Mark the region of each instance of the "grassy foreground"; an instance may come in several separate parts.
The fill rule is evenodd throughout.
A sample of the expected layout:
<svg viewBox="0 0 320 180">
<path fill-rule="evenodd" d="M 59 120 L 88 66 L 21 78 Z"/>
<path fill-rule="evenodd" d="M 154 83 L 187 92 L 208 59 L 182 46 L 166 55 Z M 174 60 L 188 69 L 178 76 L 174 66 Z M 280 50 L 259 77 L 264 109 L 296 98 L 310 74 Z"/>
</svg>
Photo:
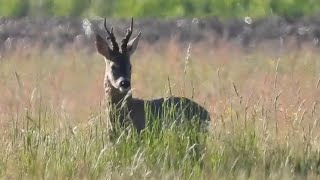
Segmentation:
<svg viewBox="0 0 320 180">
<path fill-rule="evenodd" d="M 309 46 L 293 51 L 284 47 L 279 51 L 263 48 L 247 54 L 227 43 L 209 50 L 210 45 L 191 44 L 186 47 L 180 47 L 173 41 L 165 46 L 161 45 L 152 47 L 142 43 L 133 57 L 133 84 L 135 97 L 148 98 L 173 94 L 189 97 L 203 105 L 210 111 L 212 120 L 207 138 L 202 134 L 198 135 L 191 129 L 183 129 L 173 126 L 156 133 L 148 129 L 138 138 L 135 133 L 122 133 L 114 145 L 108 141 L 103 102 L 103 87 L 104 63 L 102 58 L 96 54 L 90 54 L 83 50 L 72 47 L 65 48 L 65 52 L 58 53 L 53 50 L 42 52 L 36 47 L 22 48 L 17 52 L 1 55 L 0 66 L 0 128 L 0 176 L 5 179 L 151 179 L 245 179 L 249 178 L 254 179 L 318 179 L 320 171 L 319 108 L 320 57 L 316 50 Z M 205 149 L 199 158 L 194 158 L 194 145 L 190 139 L 199 136 Z"/>
</svg>

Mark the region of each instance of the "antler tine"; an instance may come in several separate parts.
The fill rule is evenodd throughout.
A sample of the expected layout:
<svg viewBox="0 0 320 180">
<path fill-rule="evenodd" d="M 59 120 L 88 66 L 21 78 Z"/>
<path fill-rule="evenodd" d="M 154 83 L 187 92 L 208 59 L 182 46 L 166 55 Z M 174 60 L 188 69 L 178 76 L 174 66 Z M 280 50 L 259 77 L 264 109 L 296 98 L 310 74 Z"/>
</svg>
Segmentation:
<svg viewBox="0 0 320 180">
<path fill-rule="evenodd" d="M 131 17 L 131 24 L 130 29 L 132 32 L 133 28 L 133 17 Z"/>
<path fill-rule="evenodd" d="M 122 43 L 121 48 L 123 53 L 126 52 L 127 48 L 127 45 L 132 34 L 133 30 L 133 16 L 131 19 L 131 24 L 130 28 L 126 30 L 126 34 L 124 38 L 122 39 Z"/>
<path fill-rule="evenodd" d="M 107 27 L 107 23 L 106 23 L 107 21 L 105 17 L 104 22 L 104 27 L 108 34 L 110 39 L 112 43 L 113 49 L 115 51 L 119 51 L 119 47 L 116 41 L 116 39 L 113 33 L 113 27 L 111 27 L 111 33 Z"/>
<path fill-rule="evenodd" d="M 104 20 L 104 27 L 107 32 L 110 37 L 111 35 L 111 34 L 107 26 L 107 21 L 105 17 Z"/>
</svg>

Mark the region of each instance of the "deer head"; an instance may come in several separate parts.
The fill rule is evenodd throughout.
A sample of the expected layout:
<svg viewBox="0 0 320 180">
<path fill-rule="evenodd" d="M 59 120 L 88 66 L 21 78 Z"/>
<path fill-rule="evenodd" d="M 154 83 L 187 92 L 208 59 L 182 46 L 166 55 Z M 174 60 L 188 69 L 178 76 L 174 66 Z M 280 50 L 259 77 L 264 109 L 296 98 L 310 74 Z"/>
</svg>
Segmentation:
<svg viewBox="0 0 320 180">
<path fill-rule="evenodd" d="M 107 27 L 105 18 L 104 25 L 105 29 L 109 37 L 107 39 L 111 41 L 112 47 L 111 49 L 106 39 L 97 34 L 96 37 L 96 46 L 97 50 L 100 54 L 104 56 L 106 64 L 106 80 L 111 84 L 112 88 L 117 90 L 121 93 L 127 93 L 131 88 L 131 69 L 130 56 L 133 54 L 137 47 L 141 33 L 141 31 L 133 40 L 129 41 L 133 31 L 133 17 L 132 19 L 130 28 L 126 30 L 126 34 L 122 41 L 121 48 L 120 50 L 113 32 L 113 27 L 111 27 L 111 32 Z"/>
</svg>

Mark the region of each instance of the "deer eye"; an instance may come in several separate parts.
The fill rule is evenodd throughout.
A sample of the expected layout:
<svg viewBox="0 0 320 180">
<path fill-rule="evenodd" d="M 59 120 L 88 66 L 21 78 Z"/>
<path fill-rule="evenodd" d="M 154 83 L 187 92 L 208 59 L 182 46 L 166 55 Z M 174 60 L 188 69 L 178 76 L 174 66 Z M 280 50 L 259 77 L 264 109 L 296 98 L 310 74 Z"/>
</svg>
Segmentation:
<svg viewBox="0 0 320 180">
<path fill-rule="evenodd" d="M 131 71 L 132 67 L 133 66 L 129 66 L 129 70 Z"/>
</svg>

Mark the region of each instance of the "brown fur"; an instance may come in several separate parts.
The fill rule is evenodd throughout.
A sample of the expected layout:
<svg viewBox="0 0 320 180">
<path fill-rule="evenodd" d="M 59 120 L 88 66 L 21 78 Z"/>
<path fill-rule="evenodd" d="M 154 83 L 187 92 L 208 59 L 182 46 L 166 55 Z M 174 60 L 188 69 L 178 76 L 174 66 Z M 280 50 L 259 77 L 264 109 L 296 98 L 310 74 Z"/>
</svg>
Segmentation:
<svg viewBox="0 0 320 180">
<path fill-rule="evenodd" d="M 139 39 L 141 33 L 135 38 L 129 42 L 128 42 L 132 33 L 132 23 L 130 28 L 127 32 L 126 36 L 123 41 L 121 52 L 118 47 L 111 29 L 111 32 L 105 27 L 110 37 L 113 46 L 112 50 L 104 38 L 98 35 L 96 37 L 96 44 L 98 52 L 104 56 L 106 64 L 105 79 L 105 96 L 107 104 L 107 115 L 111 123 L 111 127 L 115 130 L 117 123 L 122 127 L 132 124 L 139 133 L 142 130 L 146 127 L 146 118 L 145 107 L 148 107 L 152 115 L 159 117 L 160 119 L 163 114 L 163 107 L 169 107 L 174 108 L 178 119 L 188 119 L 190 120 L 194 118 L 200 123 L 208 122 L 210 118 L 209 114 L 203 107 L 189 99 L 182 97 L 176 97 L 162 98 L 150 100 L 145 100 L 133 98 L 130 90 L 131 86 L 130 84 L 131 80 L 131 68 L 130 57 L 136 49 Z M 122 88 L 125 80 L 129 88 Z"/>
</svg>

